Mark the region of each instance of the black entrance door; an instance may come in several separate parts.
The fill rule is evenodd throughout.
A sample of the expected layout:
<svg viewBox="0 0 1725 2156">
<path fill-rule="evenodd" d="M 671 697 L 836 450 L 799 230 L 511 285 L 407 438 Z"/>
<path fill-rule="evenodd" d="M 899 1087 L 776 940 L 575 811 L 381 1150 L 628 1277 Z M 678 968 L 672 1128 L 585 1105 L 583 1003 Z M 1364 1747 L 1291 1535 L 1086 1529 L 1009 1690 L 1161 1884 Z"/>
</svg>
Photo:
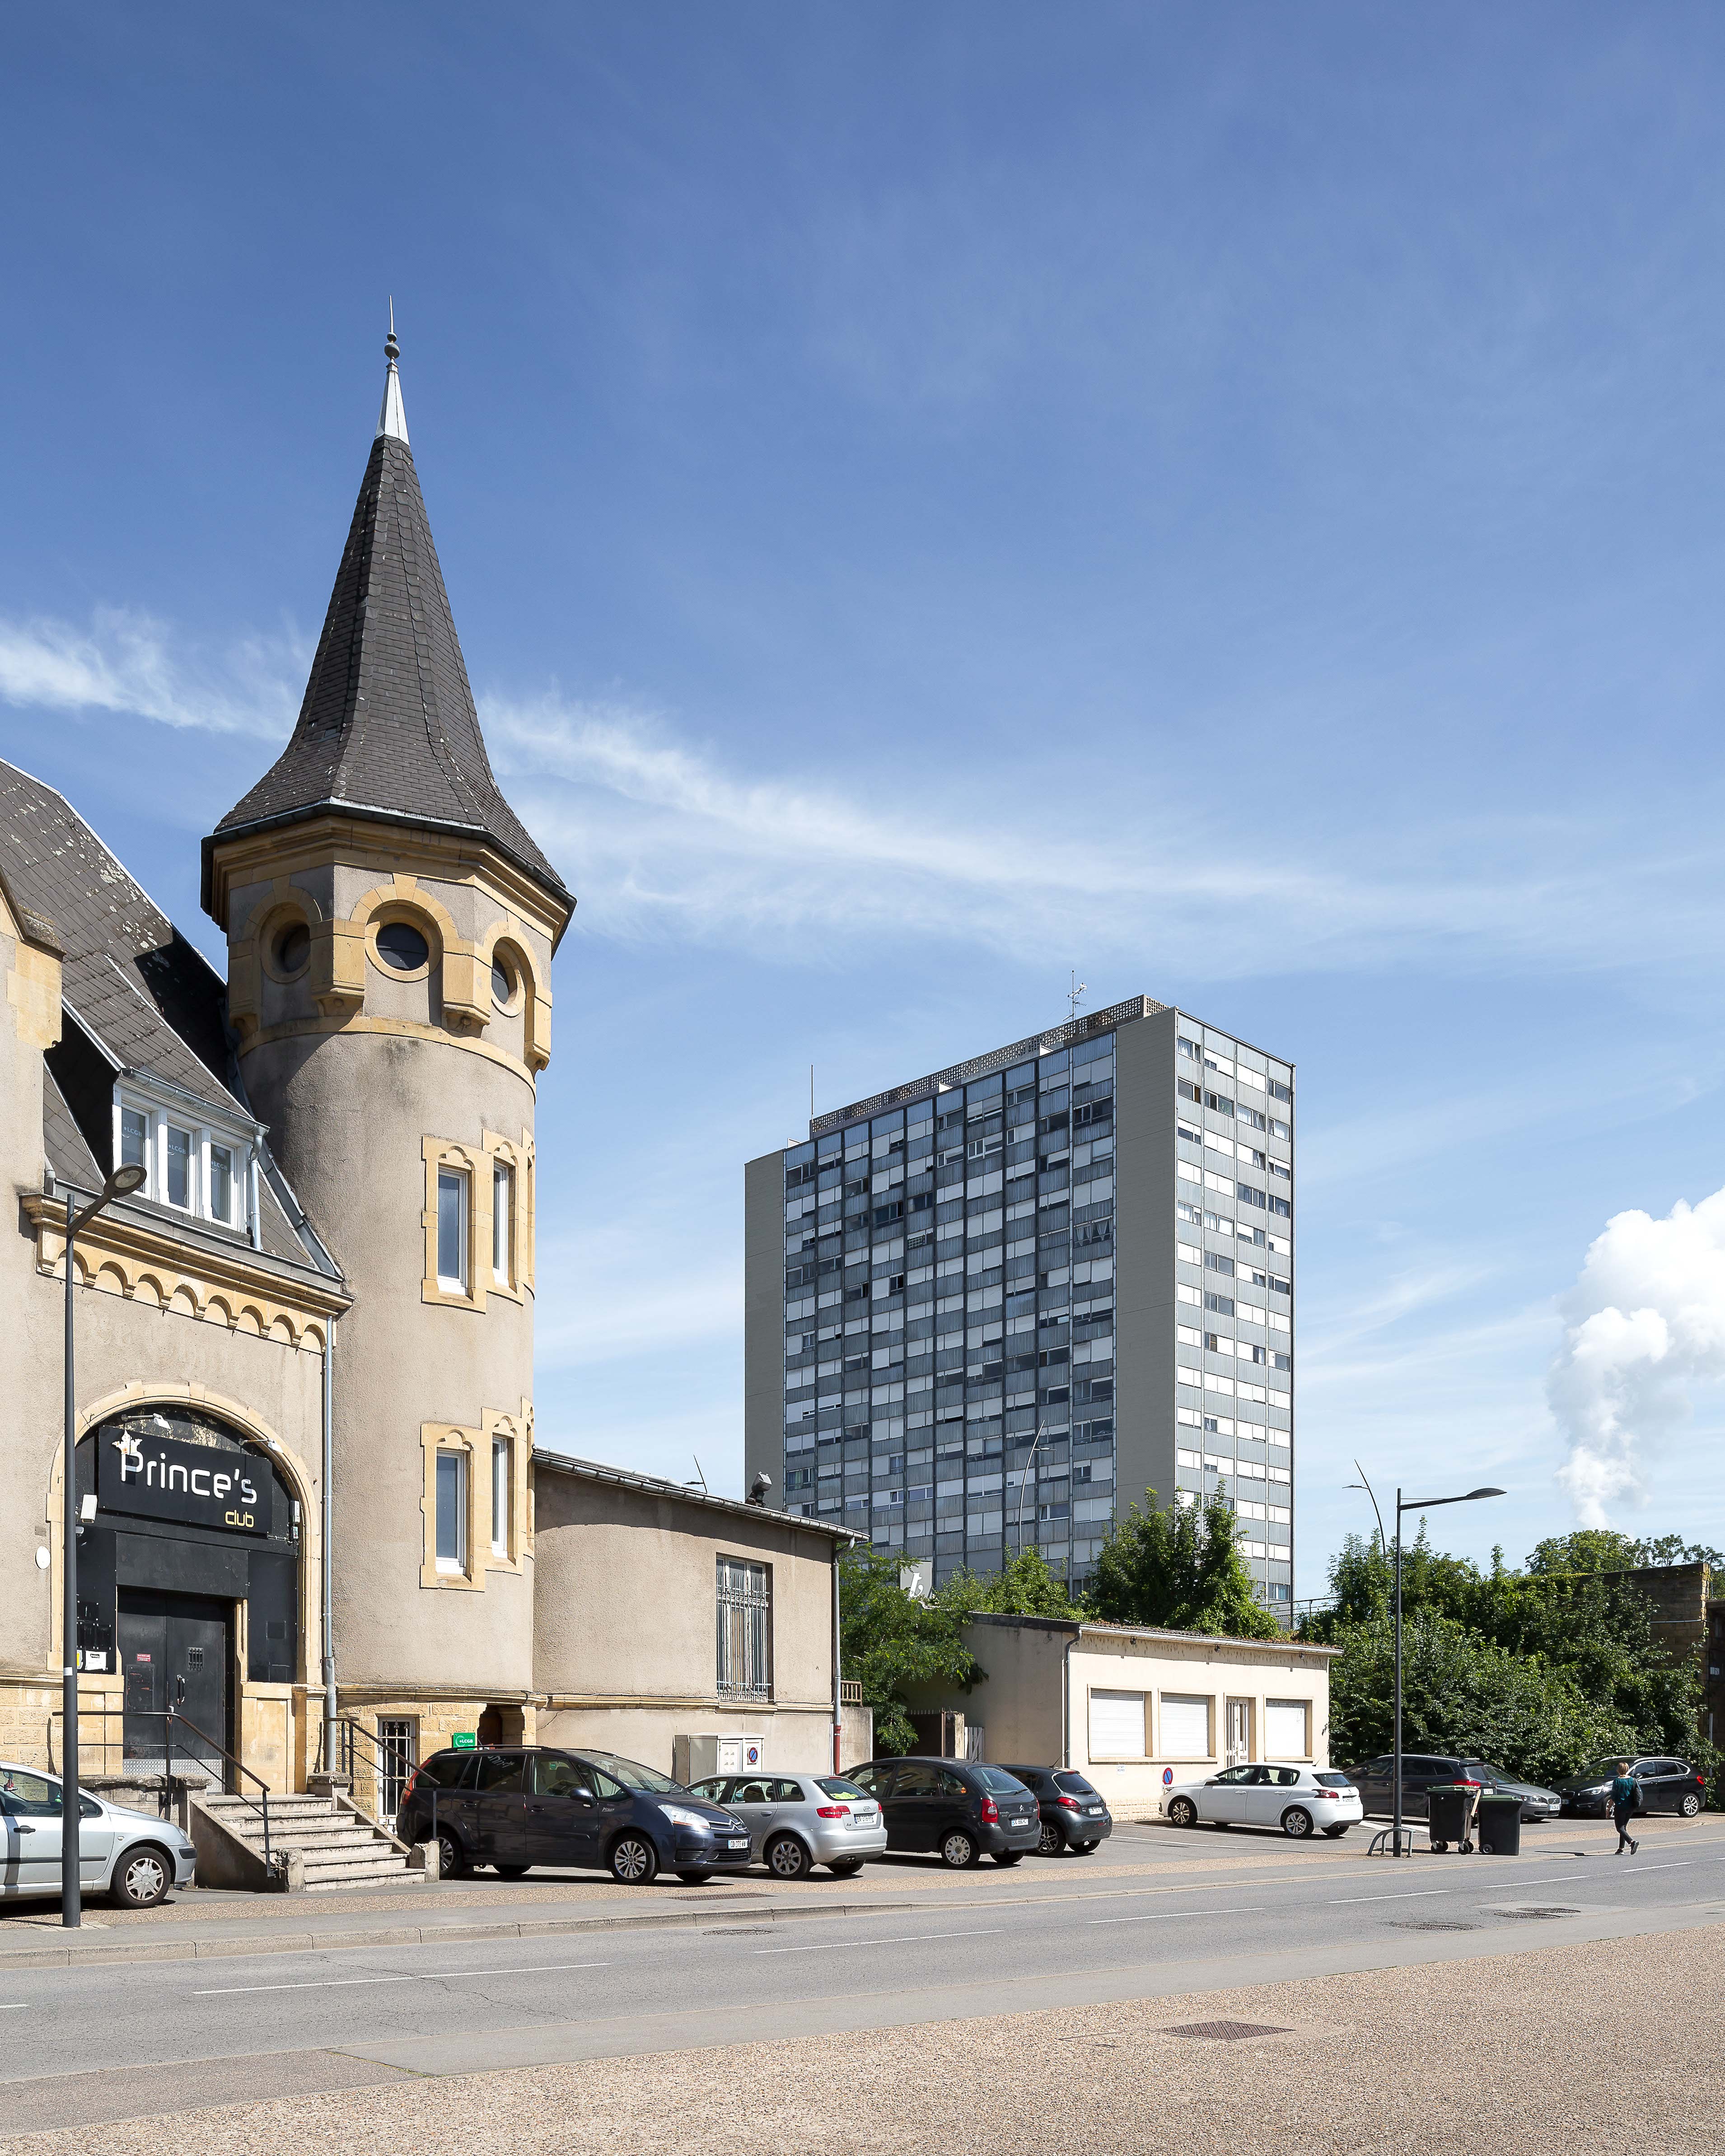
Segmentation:
<svg viewBox="0 0 1725 2156">
<path fill-rule="evenodd" d="M 203 1744 L 183 1722 L 175 1724 L 174 1751 L 199 1758 L 220 1781 L 226 1772 L 214 1746 L 230 1751 L 230 1681 L 234 1616 L 233 1604 L 210 1599 L 121 1586 L 118 1599 L 118 1653 L 124 1681 L 124 1748 L 127 1767 L 136 1770 L 163 1761 L 166 1709 L 173 1705 L 210 1742 Z"/>
</svg>

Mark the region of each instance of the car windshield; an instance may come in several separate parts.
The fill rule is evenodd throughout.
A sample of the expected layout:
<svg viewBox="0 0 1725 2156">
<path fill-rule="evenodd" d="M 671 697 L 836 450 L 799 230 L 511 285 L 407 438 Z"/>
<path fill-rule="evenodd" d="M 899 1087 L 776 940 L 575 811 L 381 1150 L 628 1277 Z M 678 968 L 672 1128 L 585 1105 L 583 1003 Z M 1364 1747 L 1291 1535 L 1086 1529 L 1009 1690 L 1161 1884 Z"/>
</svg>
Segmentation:
<svg viewBox="0 0 1725 2156">
<path fill-rule="evenodd" d="M 1583 1767 L 1573 1779 L 1579 1781 L 1607 1781 L 1615 1777 L 1619 1768 L 1619 1760 L 1614 1757 L 1594 1761 Z"/>
<path fill-rule="evenodd" d="M 1098 1793 L 1082 1774 L 1070 1771 L 1057 1771 L 1053 1777 L 1057 1787 L 1066 1793 L 1081 1795 L 1095 1795 Z"/>
<path fill-rule="evenodd" d="M 640 1763 L 607 1753 L 595 1752 L 585 1755 L 594 1765 L 628 1789 L 654 1794 L 676 1795 L 692 1794 L 671 1779 Z"/>
<path fill-rule="evenodd" d="M 1491 1763 L 1479 1759 L 1471 1759 L 1463 1763 L 1465 1770 L 1474 1774 L 1486 1776 L 1500 1781 L 1519 1781 L 1521 1778 L 1512 1774 L 1507 1770 Z"/>
<path fill-rule="evenodd" d="M 816 1785 L 826 1795 L 835 1798 L 858 1799 L 870 1802 L 870 1794 L 853 1783 L 840 1778 L 834 1777 L 819 1779 Z"/>
<path fill-rule="evenodd" d="M 986 1790 L 994 1794 L 1027 1794 L 1024 1784 L 1014 1777 L 999 1768 L 980 1766 L 973 1769 L 980 1785 Z"/>
</svg>

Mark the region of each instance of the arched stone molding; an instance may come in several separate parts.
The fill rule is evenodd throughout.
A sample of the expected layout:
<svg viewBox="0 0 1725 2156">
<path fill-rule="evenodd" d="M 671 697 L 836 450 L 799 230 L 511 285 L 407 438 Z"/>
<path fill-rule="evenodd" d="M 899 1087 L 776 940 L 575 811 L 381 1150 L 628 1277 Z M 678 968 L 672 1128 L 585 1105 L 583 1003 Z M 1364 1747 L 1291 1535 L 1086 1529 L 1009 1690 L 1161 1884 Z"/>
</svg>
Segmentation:
<svg viewBox="0 0 1725 2156">
<path fill-rule="evenodd" d="M 333 969 L 328 997 L 319 994 L 320 1007 L 330 1014 L 357 1009 L 363 1005 L 372 924 L 382 917 L 419 917 L 433 927 L 438 947 L 430 970 L 439 973 L 442 1009 L 445 1022 L 458 1030 L 480 1030 L 489 1014 L 489 997 L 481 1001 L 475 946 L 462 937 L 446 906 L 413 875 L 398 874 L 365 891 L 345 918 L 334 923 Z"/>
<path fill-rule="evenodd" d="M 264 954 L 285 927 L 295 921 L 305 925 L 312 942 L 307 971 L 314 993 L 327 984 L 331 970 L 331 930 L 313 895 L 282 875 L 278 875 L 254 903 L 240 933 L 230 942 L 228 978 L 228 1016 L 241 1040 L 255 1032 L 260 1023 Z"/>
<path fill-rule="evenodd" d="M 506 954 L 516 968 L 522 984 L 524 1001 L 522 1013 L 524 1053 L 529 1069 L 536 1075 L 548 1065 L 551 1052 L 551 994 L 548 979 L 535 957 L 529 940 L 513 917 L 507 917 L 490 932 L 481 947 L 481 977 L 488 980 L 491 967 L 500 952 Z"/>
</svg>

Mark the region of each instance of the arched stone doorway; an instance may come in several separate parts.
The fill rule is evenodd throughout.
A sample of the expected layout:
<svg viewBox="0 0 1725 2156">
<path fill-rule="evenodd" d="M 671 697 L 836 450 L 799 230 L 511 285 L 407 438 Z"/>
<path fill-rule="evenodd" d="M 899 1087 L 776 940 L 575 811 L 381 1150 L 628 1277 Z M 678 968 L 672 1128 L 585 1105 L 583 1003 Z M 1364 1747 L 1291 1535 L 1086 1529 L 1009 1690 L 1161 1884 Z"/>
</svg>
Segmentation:
<svg viewBox="0 0 1725 2156">
<path fill-rule="evenodd" d="M 174 1748 L 226 1780 L 218 1753 L 240 1753 L 239 1707 L 243 1682 L 291 1685 L 300 1676 L 302 1509 L 290 1485 L 266 1450 L 211 1413 L 182 1402 L 130 1404 L 88 1432 L 79 1445 L 80 1547 L 79 1655 L 84 1671 L 121 1676 L 124 1768 L 129 1777 L 162 1771 L 167 1711 L 172 1705 L 186 1720 L 176 1725 Z"/>
</svg>

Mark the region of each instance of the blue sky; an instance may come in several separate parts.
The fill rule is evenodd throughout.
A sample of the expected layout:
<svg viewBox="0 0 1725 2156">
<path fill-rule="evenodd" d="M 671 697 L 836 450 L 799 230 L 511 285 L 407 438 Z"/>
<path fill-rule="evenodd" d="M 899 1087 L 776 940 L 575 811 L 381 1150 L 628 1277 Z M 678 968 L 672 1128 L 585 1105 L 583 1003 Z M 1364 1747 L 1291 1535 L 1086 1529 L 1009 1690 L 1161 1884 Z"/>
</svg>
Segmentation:
<svg viewBox="0 0 1725 2156">
<path fill-rule="evenodd" d="M 1725 20 L 1702 8 L 1144 8 L 663 6 L 88 8 L 13 16 L 0 97 L 1 283 L 0 751 L 62 787 L 204 947 L 195 841 L 252 782 L 291 721 L 371 436 L 393 291 L 412 439 L 470 667 L 505 785 L 583 900 L 557 978 L 557 1057 L 542 1096 L 539 1430 L 571 1449 L 734 1487 L 741 1473 L 741 1164 L 824 1108 L 1055 1021 L 1075 965 L 1100 1004 L 1145 991 L 1296 1060 L 1301 1096 L 1299 1591 L 1364 1512 L 1352 1459 L 1385 1484 L 1499 1481 L 1511 1497 L 1445 1520 L 1455 1546 L 1520 1553 L 1574 1517 L 1545 1386 L 1586 1249 L 1615 1214 L 1707 1198 L 1721 1174 L 1720 772 Z M 1721 1269 L 1691 1240 L 1662 1276 L 1610 1290 L 1675 1311 L 1663 1399 L 1632 1398 L 1605 1512 L 1635 1529 L 1721 1535 Z"/>
</svg>

